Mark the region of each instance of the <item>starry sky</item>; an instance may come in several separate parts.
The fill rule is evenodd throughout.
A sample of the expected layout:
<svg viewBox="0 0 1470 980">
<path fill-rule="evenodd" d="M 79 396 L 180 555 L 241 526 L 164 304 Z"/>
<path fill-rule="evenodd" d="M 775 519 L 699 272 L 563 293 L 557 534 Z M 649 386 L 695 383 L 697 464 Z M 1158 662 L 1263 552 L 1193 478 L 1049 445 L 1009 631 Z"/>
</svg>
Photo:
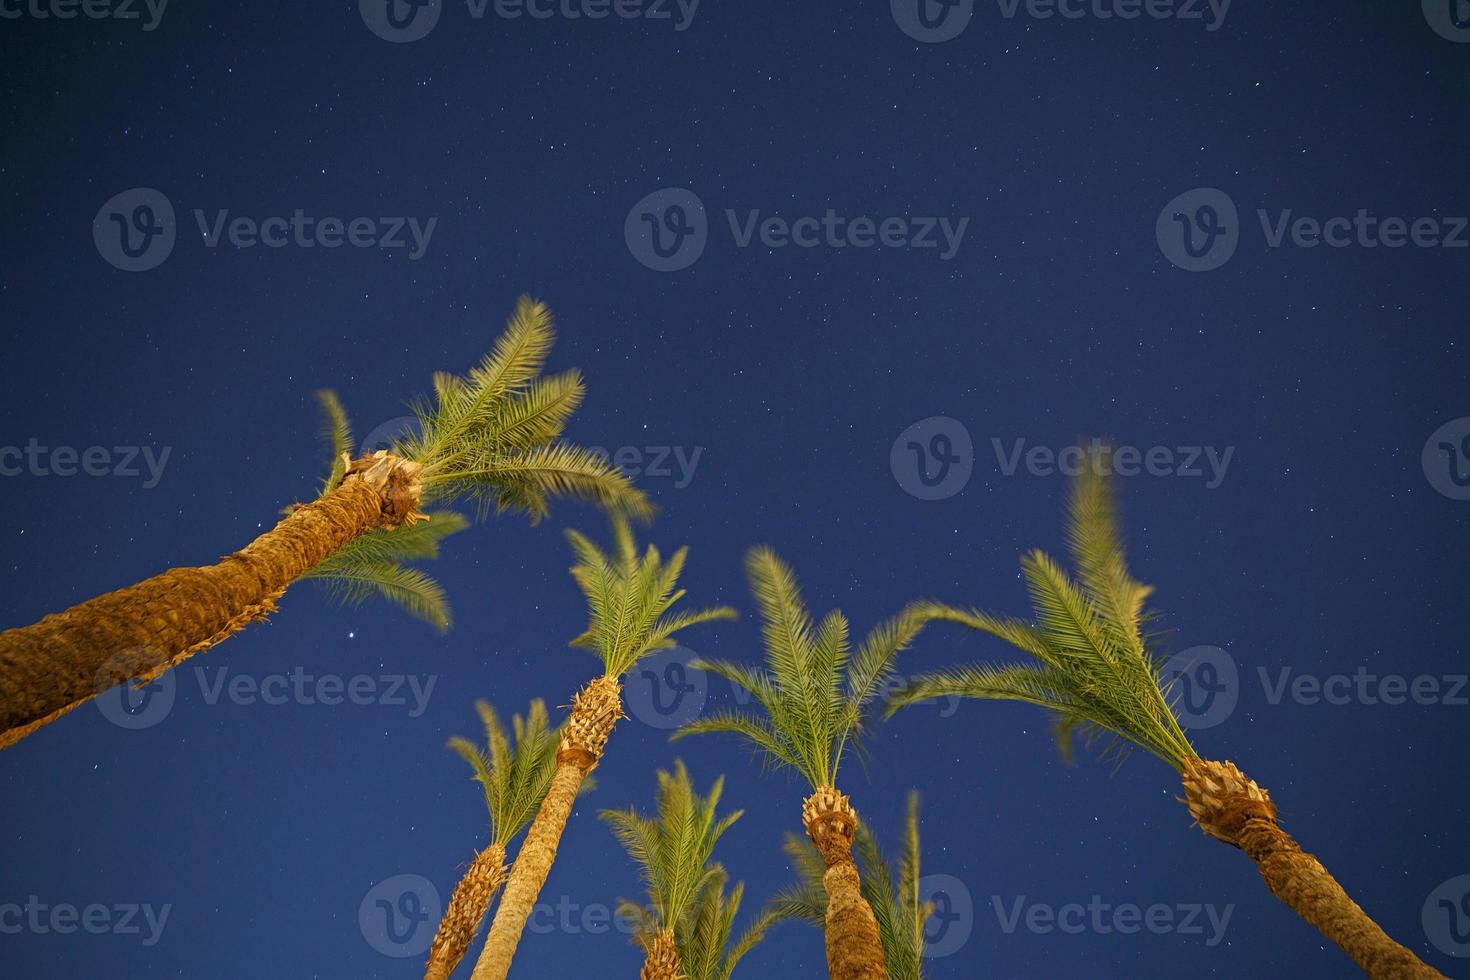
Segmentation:
<svg viewBox="0 0 1470 980">
<path fill-rule="evenodd" d="M 546 300 L 560 324 L 552 369 L 582 368 L 590 393 L 568 436 L 618 452 L 663 511 L 648 536 L 666 549 L 689 544 L 689 600 L 736 605 L 743 620 L 689 632 L 692 652 L 753 661 L 761 645 L 740 562 L 750 545 L 770 543 L 795 566 L 814 610 L 842 607 L 859 633 L 920 595 L 1024 615 L 1019 553 L 1061 549 L 1066 479 L 1045 464 L 1010 464 L 1018 447 L 1040 459 L 1096 434 L 1171 462 L 1120 481 L 1135 574 L 1156 586 L 1168 655 L 1215 646 L 1234 664 L 1234 709 L 1192 733 L 1202 755 L 1234 760 L 1272 792 L 1290 829 L 1392 935 L 1451 977 L 1470 977 L 1470 952 L 1421 912 L 1465 895 L 1470 856 L 1464 771 L 1466 646 L 1467 440 L 1453 463 L 1437 449 L 1470 435 L 1466 331 L 1470 251 L 1448 245 L 1470 207 L 1470 46 L 1434 27 L 1437 4 L 1239 3 L 1198 18 L 1040 17 L 1008 2 L 978 3 L 955 37 L 927 38 L 902 3 L 715 2 L 657 17 L 512 17 L 453 1 L 425 37 L 396 36 L 373 3 L 184 2 L 133 19 L 37 17 L 37 0 L 0 0 L 0 307 L 5 343 L 0 403 L 0 625 L 17 626 L 174 565 L 210 563 L 271 526 L 281 506 L 311 496 L 324 465 L 313 390 L 336 388 L 361 434 L 389 430 L 436 370 L 464 370 L 481 357 L 522 292 Z M 454 538 L 431 570 L 449 589 L 457 623 L 446 637 L 378 602 L 343 610 L 311 582 L 292 588 L 275 617 L 178 670 L 167 716 L 133 729 L 89 705 L 0 756 L 0 969 L 3 977 L 388 978 L 419 976 L 432 921 L 397 941 L 374 910 L 383 895 L 404 919 L 446 897 L 488 829 L 481 797 L 445 739 L 476 733 L 475 698 L 512 713 L 537 696 L 564 706 L 596 662 L 567 646 L 586 618 L 560 529 L 602 530 L 593 509 L 564 504 L 543 524 L 497 518 Z M 1191 828 L 1174 772 L 1150 756 L 1063 765 L 1042 714 L 1023 705 L 918 705 L 876 729 L 843 787 L 883 843 L 896 848 L 908 789 L 921 791 L 924 873 L 945 876 L 946 914 L 929 977 L 1348 977 L 1352 963 L 1269 895 L 1246 857 Z M 596 809 L 652 804 L 655 770 L 683 757 L 701 787 L 723 772 L 727 805 L 747 811 L 716 850 L 755 908 L 792 878 L 779 842 L 800 827 L 801 785 L 719 737 L 669 745 L 656 710 L 620 723 L 541 897 L 551 909 L 520 946 L 514 977 L 636 976 L 641 953 L 599 913 L 640 886 Z M 1359 673 L 1434 679 L 1434 704 L 1279 696 L 1280 680 Z M 735 976 L 821 976 L 821 934 L 789 923 L 749 956 Z M 366 704 L 221 696 L 222 684 L 307 675 L 372 684 Z M 1164 906 L 1174 928 L 1028 929 L 1026 909 Z M 1359 214 L 1440 229 L 1447 244 L 1388 247 L 1362 234 L 1313 247 L 1310 225 Z M 977 635 L 935 627 L 904 657 L 904 673 L 1003 654 Z M 1217 217 L 1230 252 L 1182 255 L 1177 222 L 1208 242 Z M 692 244 L 662 271 L 645 229 Z M 780 231 L 823 222 L 839 232 L 794 245 Z M 95 911 L 92 931 L 31 906 Z M 724 682 L 708 681 L 703 711 L 734 703 Z M 141 259 L 119 251 L 118 224 L 148 243 Z M 313 230 L 260 244 L 300 211 Z M 312 245 L 356 223 L 364 245 Z M 1229 463 L 1213 480 L 1205 447 Z"/>
</svg>

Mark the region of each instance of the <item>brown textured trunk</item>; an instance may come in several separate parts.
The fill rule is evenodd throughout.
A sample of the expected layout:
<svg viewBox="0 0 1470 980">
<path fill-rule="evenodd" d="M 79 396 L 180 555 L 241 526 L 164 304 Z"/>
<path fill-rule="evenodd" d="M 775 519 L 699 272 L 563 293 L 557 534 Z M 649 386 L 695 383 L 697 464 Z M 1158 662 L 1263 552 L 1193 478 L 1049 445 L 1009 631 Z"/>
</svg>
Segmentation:
<svg viewBox="0 0 1470 980">
<path fill-rule="evenodd" d="M 804 801 L 803 818 L 807 833 L 820 852 L 825 868 L 823 883 L 828 899 L 825 923 L 825 938 L 830 980 L 887 980 L 887 969 L 877 921 L 871 908 L 861 894 L 859 873 L 850 853 L 857 824 L 856 815 L 847 796 L 830 787 L 822 787 Z"/>
<path fill-rule="evenodd" d="M 0 748 L 5 748 L 97 694 L 126 680 L 151 680 L 189 656 L 215 644 L 275 610 L 275 603 L 290 583 L 363 532 L 420 518 L 415 512 L 421 493 L 417 464 L 381 453 L 354 461 L 342 483 L 322 499 L 300 507 L 246 547 L 211 566 L 176 568 L 46 617 L 32 625 L 0 632 Z"/>
<path fill-rule="evenodd" d="M 603 676 L 593 681 L 574 698 L 571 715 L 561 737 L 552 783 L 535 816 L 511 870 L 484 947 L 472 974 L 472 980 L 506 980 L 519 940 L 553 864 L 567 820 L 585 777 L 596 766 L 615 722 L 622 716 L 618 679 Z"/>
<path fill-rule="evenodd" d="M 674 936 L 673 930 L 666 928 L 655 933 L 644 942 L 645 962 L 640 974 L 640 980 L 686 980 L 681 957 Z"/>
<path fill-rule="evenodd" d="M 1184 765 L 1185 802 L 1205 832 L 1243 850 L 1256 863 L 1271 892 L 1325 936 L 1341 947 L 1372 980 L 1445 980 L 1442 974 L 1423 963 L 1415 954 L 1389 937 L 1352 899 L 1315 857 L 1307 853 L 1277 824 L 1277 811 L 1266 792 L 1231 763 L 1187 758 Z"/>
<path fill-rule="evenodd" d="M 479 853 L 457 885 L 432 942 L 423 980 L 448 980 L 467 952 L 493 897 L 505 878 L 505 846 L 499 843 L 494 843 Z"/>
</svg>

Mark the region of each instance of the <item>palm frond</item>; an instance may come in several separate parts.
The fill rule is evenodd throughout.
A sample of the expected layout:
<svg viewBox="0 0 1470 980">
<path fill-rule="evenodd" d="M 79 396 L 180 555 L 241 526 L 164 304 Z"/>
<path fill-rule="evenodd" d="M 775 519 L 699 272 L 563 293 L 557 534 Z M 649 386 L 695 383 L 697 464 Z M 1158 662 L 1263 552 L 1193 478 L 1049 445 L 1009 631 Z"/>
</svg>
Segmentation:
<svg viewBox="0 0 1470 980">
<path fill-rule="evenodd" d="M 517 715 L 512 718 L 512 731 L 508 733 L 492 706 L 484 700 L 476 701 L 476 707 L 484 733 L 484 749 L 462 737 L 451 738 L 447 745 L 470 765 L 483 790 L 490 821 L 492 842 L 505 846 L 530 823 L 548 790 L 555 771 L 555 755 L 559 739 L 557 731 L 550 727 L 545 703 L 537 698 L 531 702 L 525 716 Z"/>
<path fill-rule="evenodd" d="M 658 550 L 650 545 L 640 556 L 635 547 L 627 515 L 611 514 L 617 555 L 610 557 L 591 539 L 574 530 L 566 532 L 576 560 L 570 572 L 586 597 L 590 617 L 586 628 L 571 644 L 594 651 L 601 658 L 606 675 L 619 678 L 648 654 L 674 646 L 676 633 L 704 622 L 737 618 L 734 610 L 723 606 L 694 611 L 673 609 L 686 594 L 676 584 L 685 561 L 686 549 L 681 549 L 665 562 Z"/>
<path fill-rule="evenodd" d="M 322 389 L 315 393 L 323 413 L 322 437 L 329 450 L 330 468 L 320 488 L 320 494 L 324 495 L 335 487 L 341 480 L 346 470 L 347 460 L 352 455 L 354 444 L 350 422 L 337 394 L 332 390 Z"/>
<path fill-rule="evenodd" d="M 1056 730 L 1064 756 L 1070 758 L 1075 735 L 1087 746 L 1110 735 L 1113 749 L 1142 748 L 1177 768 L 1195 754 L 1161 688 L 1160 669 L 1143 629 L 1150 618 L 1143 604 L 1152 590 L 1136 581 L 1128 571 L 1104 458 L 1091 454 L 1071 490 L 1066 539 L 1077 571 L 1077 580 L 1045 553 L 1034 550 L 1020 560 L 1033 608 L 1033 623 L 925 601 L 914 608 L 922 620 L 956 622 L 995 636 L 1032 657 L 1039 666 L 962 667 L 920 677 L 891 703 L 889 714 L 898 707 L 938 695 L 1017 700 L 1039 705 L 1056 713 Z"/>
<path fill-rule="evenodd" d="M 540 375 L 556 338 L 551 315 L 544 304 L 522 296 L 505 329 L 480 364 L 463 377 L 441 372 L 433 376 L 434 397 L 411 405 L 420 429 L 395 446 L 395 451 L 421 464 L 424 502 L 453 500 L 462 497 L 475 501 L 481 514 L 521 511 L 537 521 L 547 516 L 551 497 L 572 497 L 641 517 L 651 515 L 651 506 L 625 475 L 600 455 L 560 440 L 564 427 L 581 403 L 585 389 L 576 370 L 547 377 Z"/>
<path fill-rule="evenodd" d="M 649 904 L 643 928 L 674 929 L 677 937 L 713 873 L 710 861 L 715 843 L 744 812 L 739 810 L 721 816 L 716 813 L 724 780 L 718 777 L 705 795 L 696 793 L 684 762 L 676 760 L 674 772 L 659 771 L 655 813 L 651 817 L 634 810 L 601 810 L 600 815 L 634 861 L 639 865 Z"/>
<path fill-rule="evenodd" d="M 771 548 L 757 547 L 748 554 L 746 565 L 750 586 L 762 618 L 765 659 L 764 668 L 747 667 L 723 660 L 697 661 L 693 664 L 729 680 L 754 694 L 759 712 L 728 712 L 697 720 L 677 732 L 675 736 L 720 731 L 742 735 L 764 753 L 769 763 L 794 767 L 813 788 L 832 786 L 849 740 L 862 729 L 865 708 L 890 672 L 895 656 L 906 648 L 927 621 L 921 610 L 909 609 L 873 630 L 855 654 L 851 653 L 848 621 L 839 611 L 830 613 L 814 626 L 792 569 Z"/>
</svg>

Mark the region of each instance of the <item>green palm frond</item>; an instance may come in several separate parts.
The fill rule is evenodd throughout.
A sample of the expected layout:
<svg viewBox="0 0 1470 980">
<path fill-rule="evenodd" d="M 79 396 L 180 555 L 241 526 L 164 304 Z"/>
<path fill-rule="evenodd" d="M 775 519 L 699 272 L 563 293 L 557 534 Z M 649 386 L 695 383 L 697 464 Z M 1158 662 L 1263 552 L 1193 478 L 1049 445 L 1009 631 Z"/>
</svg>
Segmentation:
<svg viewBox="0 0 1470 980">
<path fill-rule="evenodd" d="M 924 926 L 935 910 L 932 902 L 922 901 L 919 888 L 920 871 L 917 792 L 909 795 L 903 850 L 897 862 L 890 861 L 866 826 L 860 823 L 854 841 L 855 860 L 859 869 L 861 894 L 873 911 L 878 924 L 889 980 L 923 980 Z M 825 866 L 817 849 L 806 837 L 788 833 L 783 846 L 796 872 L 796 882 L 777 894 L 767 908 L 767 913 L 778 918 L 795 918 L 820 928 L 825 925 L 827 898 L 823 881 Z"/>
<path fill-rule="evenodd" d="M 737 882 L 727 895 L 725 890 L 729 876 L 721 865 L 712 866 L 712 874 L 696 903 L 682 937 L 676 937 L 687 980 L 729 980 L 741 959 L 763 940 L 769 929 L 784 917 L 777 911 L 769 908 L 757 916 L 732 944 L 731 937 L 743 896 L 743 885 Z"/>
<path fill-rule="evenodd" d="M 815 625 L 804 603 L 793 571 L 772 549 L 761 547 L 749 552 L 745 568 L 762 617 L 765 663 L 761 668 L 717 660 L 695 660 L 692 665 L 727 679 L 752 695 L 756 711 L 721 712 L 698 719 L 675 732 L 674 739 L 710 732 L 737 733 L 755 745 L 772 765 L 795 768 L 815 788 L 833 785 L 847 744 L 862 732 L 865 709 L 891 673 L 893 661 L 912 642 L 927 621 L 923 607 L 913 606 L 874 628 L 853 653 L 847 622 L 840 612 L 830 613 Z"/>
<path fill-rule="evenodd" d="M 551 314 L 545 305 L 522 296 L 503 333 L 480 364 L 463 377 L 441 372 L 434 377 L 434 397 L 411 406 L 419 422 L 419 432 L 400 441 L 394 451 L 421 464 L 424 499 L 428 502 L 467 498 L 476 502 L 482 514 L 517 510 L 538 521 L 547 515 L 550 497 L 570 497 L 589 501 L 642 518 L 651 515 L 651 506 L 625 475 L 601 455 L 560 440 L 561 433 L 583 398 L 584 386 L 575 370 L 544 378 L 540 375 L 555 338 Z"/>
<path fill-rule="evenodd" d="M 454 512 L 433 512 L 426 521 L 389 530 L 375 530 L 360 536 L 304 574 L 302 578 L 320 581 L 325 585 L 330 596 L 344 604 L 355 605 L 377 595 L 444 632 L 453 620 L 443 587 L 425 572 L 406 566 L 402 562 L 437 557 L 439 544 L 445 538 L 466 528 L 469 522 Z"/>
<path fill-rule="evenodd" d="M 330 469 L 320 488 L 320 494 L 325 495 L 341 481 L 346 469 L 346 461 L 353 453 L 354 442 L 349 419 L 336 392 L 322 388 L 316 394 L 324 416 L 322 431 L 323 441 L 327 444 L 330 455 Z"/>
<path fill-rule="evenodd" d="M 627 516 L 615 512 L 612 516 L 615 553 L 609 556 L 593 541 L 575 530 L 566 531 L 576 559 L 571 572 L 587 599 L 590 620 L 586 629 L 572 644 L 595 652 L 601 659 L 608 677 L 621 677 L 647 654 L 675 646 L 674 634 L 694 625 L 711 621 L 736 619 L 735 610 L 723 606 L 694 611 L 671 611 L 686 593 L 676 586 L 688 553 L 683 547 L 666 561 L 652 544 L 639 555 Z"/>
<path fill-rule="evenodd" d="M 484 733 L 484 748 L 463 737 L 450 738 L 447 746 L 462 757 L 472 768 L 475 780 L 481 784 L 490 818 L 492 842 L 505 846 L 532 820 L 551 783 L 555 770 L 555 756 L 559 740 L 558 730 L 550 728 L 545 703 L 538 699 L 532 701 L 525 716 L 515 715 L 512 720 L 512 731 L 508 733 L 493 708 L 484 699 L 476 702 Z"/>
<path fill-rule="evenodd" d="M 715 873 L 710 861 L 715 843 L 743 813 L 739 810 L 720 816 L 715 812 L 723 789 L 723 777 L 717 778 L 706 795 L 700 796 L 694 788 L 684 763 L 676 760 L 674 772 L 659 771 L 655 815 L 640 814 L 636 809 L 600 811 L 600 815 L 640 868 L 649 901 L 648 915 L 637 921 L 643 930 L 674 928 L 677 945 L 680 931 L 688 929 L 690 912 Z"/>
<path fill-rule="evenodd" d="M 1071 493 L 1066 534 L 1077 578 L 1040 550 L 1020 559 L 1033 610 L 1033 623 L 929 602 L 913 606 L 920 620 L 957 622 L 996 637 L 1034 658 L 1035 665 L 960 667 L 921 676 L 891 702 L 888 713 L 928 697 L 945 696 L 1016 700 L 1039 705 L 1056 713 L 1058 745 L 1070 760 L 1074 737 L 1080 735 L 1085 746 L 1111 736 L 1113 749 L 1142 748 L 1177 768 L 1195 753 L 1161 688 L 1160 668 L 1145 630 L 1150 617 L 1143 604 L 1152 590 L 1133 579 L 1127 567 L 1103 451 L 1089 455 Z"/>
</svg>

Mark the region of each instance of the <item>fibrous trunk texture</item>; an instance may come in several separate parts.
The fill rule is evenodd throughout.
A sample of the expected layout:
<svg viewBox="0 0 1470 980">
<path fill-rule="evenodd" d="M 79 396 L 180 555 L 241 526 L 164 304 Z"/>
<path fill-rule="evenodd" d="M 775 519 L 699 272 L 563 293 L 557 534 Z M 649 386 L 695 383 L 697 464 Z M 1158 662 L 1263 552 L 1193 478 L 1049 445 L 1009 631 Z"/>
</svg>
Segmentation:
<svg viewBox="0 0 1470 980">
<path fill-rule="evenodd" d="M 599 760 L 614 724 L 622 716 L 619 681 L 606 675 L 595 680 L 575 696 L 570 717 L 561 736 L 552 783 L 535 816 L 511 870 L 484 947 L 473 971 L 472 980 L 506 980 L 517 945 L 554 861 L 564 828 L 583 781 Z"/>
<path fill-rule="evenodd" d="M 682 965 L 682 960 L 676 944 L 673 929 L 667 928 L 655 933 L 644 941 L 645 957 L 644 965 L 640 973 L 640 980 L 686 980 Z"/>
<path fill-rule="evenodd" d="M 850 853 L 858 820 L 848 797 L 831 787 L 822 787 L 804 801 L 803 818 L 806 831 L 821 855 L 825 867 L 823 882 L 828 899 L 825 926 L 825 937 L 830 980 L 887 980 L 887 970 L 877 921 L 871 908 L 861 894 L 859 873 Z"/>
<path fill-rule="evenodd" d="M 1373 980 L 1444 979 L 1442 974 L 1423 963 L 1415 954 L 1389 937 L 1352 899 L 1315 857 L 1303 851 L 1294 839 L 1277 824 L 1277 812 L 1266 791 L 1229 762 L 1186 759 L 1183 771 L 1185 802 L 1205 833 L 1242 849 L 1256 863 L 1271 892 L 1347 953 Z"/>
<path fill-rule="evenodd" d="M 108 688 L 127 680 L 150 681 L 192 654 L 208 648 L 276 610 L 275 602 L 292 581 L 366 531 L 423 518 L 416 511 L 422 493 L 418 464 L 381 452 L 352 461 L 342 482 L 320 500 L 301 506 L 242 550 L 211 566 L 178 568 L 87 601 L 30 625 L 0 632 L 0 748 L 4 748 Z"/>
<path fill-rule="evenodd" d="M 495 893 L 505 879 L 505 849 L 503 844 L 493 843 L 478 854 L 457 885 L 432 942 L 423 980 L 448 980 L 468 950 Z"/>
</svg>

